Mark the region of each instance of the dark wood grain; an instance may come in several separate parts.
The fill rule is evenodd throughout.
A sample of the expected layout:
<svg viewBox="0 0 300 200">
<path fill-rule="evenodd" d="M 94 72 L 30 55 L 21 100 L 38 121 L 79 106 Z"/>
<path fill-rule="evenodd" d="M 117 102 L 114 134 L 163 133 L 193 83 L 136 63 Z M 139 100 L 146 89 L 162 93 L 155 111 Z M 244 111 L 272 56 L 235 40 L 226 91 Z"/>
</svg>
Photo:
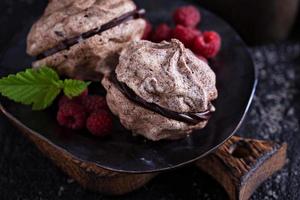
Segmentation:
<svg viewBox="0 0 300 200">
<path fill-rule="evenodd" d="M 214 153 L 196 162 L 196 165 L 202 170 L 206 172 L 216 179 L 226 190 L 232 200 L 248 200 L 252 194 L 259 185 L 274 173 L 283 167 L 286 162 L 286 156 L 287 144 L 285 143 L 281 145 L 270 141 L 266 141 L 251 139 L 245 139 L 238 137 L 232 137 Z"/>
</svg>

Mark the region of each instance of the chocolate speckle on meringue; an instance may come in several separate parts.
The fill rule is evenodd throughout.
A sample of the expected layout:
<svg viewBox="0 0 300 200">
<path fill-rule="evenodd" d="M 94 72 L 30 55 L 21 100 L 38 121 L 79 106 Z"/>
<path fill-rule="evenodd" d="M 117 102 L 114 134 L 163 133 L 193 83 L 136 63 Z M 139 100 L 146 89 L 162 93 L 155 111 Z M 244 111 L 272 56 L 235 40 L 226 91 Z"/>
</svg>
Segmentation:
<svg viewBox="0 0 300 200">
<path fill-rule="evenodd" d="M 122 51 L 118 65 L 115 71 L 117 80 L 122 83 L 124 83 L 138 96 L 147 102 L 155 104 L 165 109 L 180 113 L 191 113 L 204 112 L 208 110 L 212 112 L 215 110 L 211 103 L 217 97 L 216 80 L 214 73 L 207 64 L 199 59 L 179 41 L 174 39 L 170 42 L 154 43 L 147 41 L 136 41 Z M 178 139 L 190 133 L 195 129 L 201 129 L 207 124 L 207 120 L 201 120 L 196 124 L 190 124 L 182 121 L 171 119 L 151 110 L 137 104 L 129 99 L 107 75 L 102 82 L 107 91 L 107 101 L 109 106 L 113 113 L 119 117 L 121 122 L 127 129 L 131 130 L 136 134 L 140 134 L 151 140 L 156 141 L 162 139 Z"/>
</svg>

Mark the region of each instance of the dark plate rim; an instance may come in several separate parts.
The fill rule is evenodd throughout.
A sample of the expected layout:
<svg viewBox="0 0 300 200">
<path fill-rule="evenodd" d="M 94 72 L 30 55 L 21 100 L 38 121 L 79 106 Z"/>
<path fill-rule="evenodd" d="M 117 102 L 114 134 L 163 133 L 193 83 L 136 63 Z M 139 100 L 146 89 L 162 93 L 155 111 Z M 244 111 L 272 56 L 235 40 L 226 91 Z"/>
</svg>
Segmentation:
<svg viewBox="0 0 300 200">
<path fill-rule="evenodd" d="M 115 172 L 135 174 L 139 174 L 159 172 L 170 170 L 181 167 L 194 162 L 214 151 L 222 145 L 229 139 L 234 135 L 235 135 L 238 130 L 243 122 L 250 108 L 257 86 L 258 82 L 258 76 L 257 69 L 254 63 L 251 55 L 248 48 L 245 43 L 236 31 L 224 20 L 216 14 L 212 13 L 222 21 L 227 24 L 227 25 L 237 37 L 242 46 L 245 50 L 249 57 L 253 67 L 253 72 L 254 80 L 251 93 L 249 97 L 247 105 L 241 118 L 239 122 L 235 128 L 229 136 L 222 142 L 201 155 L 196 157 L 193 159 L 183 162 L 179 164 L 158 169 L 141 171 L 136 171 L 124 170 L 114 169 L 106 166 L 102 166 L 101 164 L 83 159 L 73 154 L 62 147 L 59 146 L 52 142 L 48 139 L 37 132 L 31 129 L 25 125 L 19 120 L 6 110 L 0 102 L 0 111 L 18 128 L 26 131 L 32 134 L 57 149 L 61 151 L 82 162 L 92 163 L 101 168 Z"/>
</svg>

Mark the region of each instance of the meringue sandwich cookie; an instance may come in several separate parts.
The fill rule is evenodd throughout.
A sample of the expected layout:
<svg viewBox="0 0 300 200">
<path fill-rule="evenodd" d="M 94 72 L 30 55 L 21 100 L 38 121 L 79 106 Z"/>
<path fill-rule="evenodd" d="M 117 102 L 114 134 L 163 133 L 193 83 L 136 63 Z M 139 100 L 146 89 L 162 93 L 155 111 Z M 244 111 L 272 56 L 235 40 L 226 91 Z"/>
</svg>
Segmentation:
<svg viewBox="0 0 300 200">
<path fill-rule="evenodd" d="M 216 79 L 215 74 L 207 64 L 198 58 L 178 40 L 172 38 L 171 42 L 154 43 L 147 41 L 135 41 L 122 51 L 116 70 L 103 78 L 102 83 L 107 91 L 107 102 L 112 112 L 119 117 L 121 122 L 124 127 L 130 130 L 135 134 L 139 134 L 151 140 L 155 141 L 163 139 L 178 139 L 190 134 L 193 130 L 204 128 L 215 109 L 211 102 L 217 98 Z"/>
<path fill-rule="evenodd" d="M 120 51 L 132 41 L 141 39 L 146 23 L 142 17 L 144 10 L 137 10 L 136 6 L 132 0 L 50 0 L 50 1 L 43 15 L 32 27 L 27 39 L 27 54 L 37 57 L 37 61 L 33 63 L 33 67 L 39 67 L 43 65 L 47 65 L 52 67 L 58 71 L 61 75 L 65 75 L 74 78 L 79 78 L 85 80 L 93 80 L 97 81 L 101 78 L 103 74 L 108 73 L 117 65 Z"/>
</svg>

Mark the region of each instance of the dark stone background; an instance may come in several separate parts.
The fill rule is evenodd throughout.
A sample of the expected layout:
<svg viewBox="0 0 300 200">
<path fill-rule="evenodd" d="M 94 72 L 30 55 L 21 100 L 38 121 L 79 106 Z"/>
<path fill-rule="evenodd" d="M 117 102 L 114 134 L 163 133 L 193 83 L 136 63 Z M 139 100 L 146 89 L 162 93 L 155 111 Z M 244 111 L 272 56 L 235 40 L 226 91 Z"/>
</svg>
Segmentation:
<svg viewBox="0 0 300 200">
<path fill-rule="evenodd" d="M 120 197 L 108 197 L 82 189 L 78 184 L 64 174 L 46 158 L 2 116 L 0 116 L 0 199 L 28 199 L 32 200 L 57 199 L 126 199 L 130 200 L 137 199 L 159 199 L 163 200 L 196 199 L 227 199 L 226 193 L 215 181 L 192 166 L 166 173 L 156 178 L 143 188 L 131 194 Z M 300 193 L 299 189 L 300 179 L 300 143 L 299 122 L 300 110 L 299 106 L 300 72 L 300 53 L 299 30 L 294 29 L 291 39 L 280 43 L 251 47 L 250 49 L 259 72 L 259 83 L 254 102 L 245 122 L 238 134 L 252 138 L 269 139 L 281 142 L 285 141 L 289 142 L 288 157 L 288 163 L 284 169 L 265 182 L 255 193 L 252 198 L 256 200 L 287 199 L 300 199 Z M 0 53 L 15 35 L 11 33 L 17 33 L 25 19 L 29 16 L 35 17 L 40 15 L 46 2 L 39 0 L 0 0 Z"/>
</svg>

